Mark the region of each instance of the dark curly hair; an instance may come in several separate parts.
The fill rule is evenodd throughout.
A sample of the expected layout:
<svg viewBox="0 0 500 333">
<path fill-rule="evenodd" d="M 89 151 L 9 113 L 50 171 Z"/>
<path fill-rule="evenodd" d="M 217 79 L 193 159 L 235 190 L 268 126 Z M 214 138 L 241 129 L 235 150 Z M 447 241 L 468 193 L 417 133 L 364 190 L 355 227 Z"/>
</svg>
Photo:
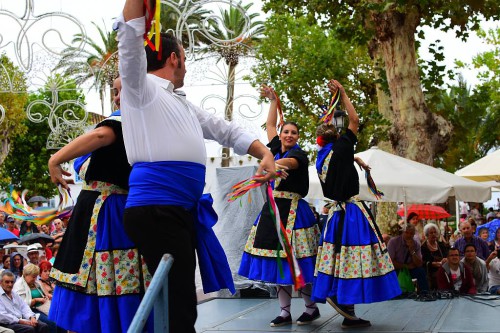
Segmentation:
<svg viewBox="0 0 500 333">
<path fill-rule="evenodd" d="M 322 137 L 323 140 L 327 143 L 335 142 L 337 139 L 339 135 L 334 125 L 328 123 L 324 123 L 319 126 L 318 127 L 316 131 L 316 136 L 318 137 Z"/>
</svg>

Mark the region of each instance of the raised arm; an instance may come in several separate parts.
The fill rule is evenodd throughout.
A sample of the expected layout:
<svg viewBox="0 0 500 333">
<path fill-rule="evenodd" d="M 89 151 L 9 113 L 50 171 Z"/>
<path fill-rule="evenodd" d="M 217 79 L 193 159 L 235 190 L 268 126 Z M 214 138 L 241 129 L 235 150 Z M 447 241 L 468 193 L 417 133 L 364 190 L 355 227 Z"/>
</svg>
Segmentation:
<svg viewBox="0 0 500 333">
<path fill-rule="evenodd" d="M 348 115 L 349 123 L 348 128 L 355 134 L 357 134 L 359 125 L 359 118 L 357 113 L 355 109 L 345 91 L 344 87 L 336 80 L 329 80 L 328 87 L 332 93 L 338 89 L 340 92 L 340 98 L 342 103 L 346 109 Z"/>
<path fill-rule="evenodd" d="M 90 153 L 99 148 L 112 144 L 116 138 L 115 134 L 111 127 L 107 126 L 102 126 L 80 136 L 61 149 L 50 158 L 48 164 L 49 172 L 51 177 L 51 181 L 56 184 L 60 184 L 67 189 L 68 185 L 63 176 L 70 176 L 71 174 L 63 170 L 61 166 L 62 163 L 68 162 L 77 157 Z"/>
<path fill-rule="evenodd" d="M 130 20 L 144 16 L 145 16 L 144 4 L 144 0 L 127 0 L 124 7 L 123 14 L 125 21 L 126 22 Z M 152 4 L 153 2 L 154 1 L 150 0 L 149 1 L 150 8 L 152 8 Z"/>
<path fill-rule="evenodd" d="M 277 135 L 276 125 L 277 123 L 277 111 L 278 103 L 273 89 L 265 85 L 261 85 L 261 97 L 267 97 L 270 102 L 270 106 L 266 123 L 266 130 L 269 142 Z"/>
</svg>

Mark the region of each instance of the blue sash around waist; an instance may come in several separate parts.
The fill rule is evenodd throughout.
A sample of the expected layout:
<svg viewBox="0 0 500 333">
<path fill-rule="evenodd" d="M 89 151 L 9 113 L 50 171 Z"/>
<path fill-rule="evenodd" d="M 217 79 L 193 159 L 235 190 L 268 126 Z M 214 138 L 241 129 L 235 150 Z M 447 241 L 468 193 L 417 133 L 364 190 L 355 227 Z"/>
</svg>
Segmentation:
<svg viewBox="0 0 500 333">
<path fill-rule="evenodd" d="M 212 228 L 216 223 L 218 219 L 216 212 L 212 208 L 213 200 L 210 194 L 202 194 L 205 182 L 205 166 L 197 163 L 174 161 L 165 161 L 163 162 L 142 162 L 134 164 L 130 177 L 129 184 L 130 188 L 126 207 L 154 205 L 169 205 L 180 206 L 192 211 L 195 217 L 196 243 L 196 248 L 204 292 L 208 293 L 227 288 L 234 294 L 235 290 L 231 271 L 225 253 Z"/>
<path fill-rule="evenodd" d="M 205 182 L 205 175 L 206 169 L 204 165 L 192 162 L 176 161 L 161 161 L 159 162 L 139 162 L 134 164 L 129 179 L 129 186 L 130 188 L 126 208 L 138 206 L 159 205 L 167 205 L 180 206 L 190 210 L 196 207 L 198 201 L 202 194 Z"/>
</svg>

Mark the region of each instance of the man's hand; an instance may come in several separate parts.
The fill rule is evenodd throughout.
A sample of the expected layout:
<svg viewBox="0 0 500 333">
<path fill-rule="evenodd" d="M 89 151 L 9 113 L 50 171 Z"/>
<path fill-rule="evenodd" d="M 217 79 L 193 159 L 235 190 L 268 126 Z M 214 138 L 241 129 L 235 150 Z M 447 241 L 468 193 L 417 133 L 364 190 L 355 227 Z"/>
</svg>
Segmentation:
<svg viewBox="0 0 500 333">
<path fill-rule="evenodd" d="M 261 161 L 258 169 L 256 175 L 263 175 L 263 176 L 256 179 L 256 181 L 260 183 L 264 183 L 274 178 L 276 174 L 276 167 L 274 159 L 274 157 L 271 152 L 267 150 L 263 157 Z"/>
</svg>

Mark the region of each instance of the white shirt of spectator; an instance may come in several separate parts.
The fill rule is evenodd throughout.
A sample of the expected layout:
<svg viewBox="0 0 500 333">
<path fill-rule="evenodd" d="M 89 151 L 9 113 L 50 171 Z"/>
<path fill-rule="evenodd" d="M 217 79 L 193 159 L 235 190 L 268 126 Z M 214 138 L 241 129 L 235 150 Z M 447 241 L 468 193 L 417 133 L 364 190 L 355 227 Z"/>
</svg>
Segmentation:
<svg viewBox="0 0 500 333">
<path fill-rule="evenodd" d="M 19 319 L 28 319 L 36 315 L 33 312 L 29 307 L 20 297 L 16 292 L 12 291 L 11 293 L 12 299 L 6 294 L 2 287 L 0 287 L 0 324 L 14 324 L 19 322 Z"/>
<path fill-rule="evenodd" d="M 488 275 L 489 279 L 489 289 L 493 286 L 499 286 L 500 284 L 500 259 L 496 258 L 495 258 L 490 261 L 489 267 L 489 271 Z"/>
</svg>

